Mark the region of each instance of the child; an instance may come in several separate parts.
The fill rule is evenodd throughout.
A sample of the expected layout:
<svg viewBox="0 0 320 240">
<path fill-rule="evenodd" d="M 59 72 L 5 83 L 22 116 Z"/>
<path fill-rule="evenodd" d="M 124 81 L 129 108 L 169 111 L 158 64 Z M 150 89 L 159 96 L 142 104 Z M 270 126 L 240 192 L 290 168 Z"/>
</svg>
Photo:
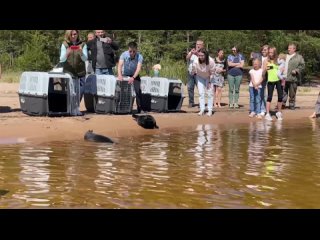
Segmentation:
<svg viewBox="0 0 320 240">
<path fill-rule="evenodd" d="M 226 71 L 227 64 L 225 59 L 224 58 L 224 53 L 222 49 L 218 49 L 217 54 L 218 54 L 216 58 L 214 59 L 215 63 L 216 69 L 215 73 L 214 73 L 212 81 L 214 89 L 214 107 L 218 107 L 221 108 L 221 101 L 222 89 L 224 85 L 224 74 Z"/>
<path fill-rule="evenodd" d="M 155 77 L 159 77 L 160 75 L 161 65 L 159 64 L 157 64 L 153 66 L 154 76 Z"/>
<path fill-rule="evenodd" d="M 251 80 L 249 84 L 250 100 L 250 112 L 249 117 L 252 117 L 257 116 L 258 120 L 262 118 L 261 111 L 261 88 L 262 88 L 261 84 L 263 79 L 262 76 L 262 72 L 261 63 L 260 59 L 254 59 L 253 62 L 253 68 L 249 72 Z"/>
<path fill-rule="evenodd" d="M 284 89 L 285 85 L 284 70 L 285 70 L 286 54 L 280 53 L 278 57 L 278 66 L 279 64 L 278 76 L 281 81 L 281 85 Z"/>
</svg>

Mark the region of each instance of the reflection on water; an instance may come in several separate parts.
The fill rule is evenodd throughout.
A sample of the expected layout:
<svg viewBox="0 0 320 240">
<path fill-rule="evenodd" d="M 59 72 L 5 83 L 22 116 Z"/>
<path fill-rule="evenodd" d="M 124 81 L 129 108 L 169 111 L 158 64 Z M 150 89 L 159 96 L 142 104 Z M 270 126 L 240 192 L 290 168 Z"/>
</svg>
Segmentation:
<svg viewBox="0 0 320 240">
<path fill-rule="evenodd" d="M 176 208 L 319 208 L 320 186 L 320 122 L 316 120 L 306 120 L 298 123 L 257 121 L 246 124 L 223 125 L 207 124 L 189 128 L 163 130 L 155 135 L 140 136 L 118 139 L 119 144 L 113 145 L 81 141 L 75 142 L 51 142 L 35 146 L 28 142 L 20 144 L 10 143 L 1 145 L 0 166 L 0 189 L 10 191 L 0 197 L 0 208 Z"/>
<path fill-rule="evenodd" d="M 51 151 L 50 147 L 40 147 L 35 149 L 34 147 L 28 147 L 26 148 L 20 149 L 19 153 L 20 159 L 20 167 L 19 180 L 23 187 L 13 194 L 13 197 L 19 199 L 24 200 L 29 203 L 33 206 L 39 206 L 48 207 L 49 205 L 48 193 L 50 192 L 50 185 L 48 184 L 50 176 L 49 163 L 49 153 L 53 152 Z"/>
</svg>

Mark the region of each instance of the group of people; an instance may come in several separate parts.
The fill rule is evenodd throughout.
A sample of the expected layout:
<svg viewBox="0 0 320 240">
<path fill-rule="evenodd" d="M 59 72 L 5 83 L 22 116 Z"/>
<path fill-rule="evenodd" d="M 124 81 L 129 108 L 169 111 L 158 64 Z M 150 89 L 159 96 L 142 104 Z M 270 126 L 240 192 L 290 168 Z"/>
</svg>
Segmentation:
<svg viewBox="0 0 320 240">
<path fill-rule="evenodd" d="M 249 64 L 253 67 L 249 72 L 250 78 L 249 88 L 250 96 L 250 110 L 249 117 L 264 118 L 271 121 L 270 107 L 274 90 L 276 87 L 278 99 L 276 116 L 278 120 L 282 120 L 282 111 L 289 97 L 289 109 L 295 109 L 297 87 L 301 79 L 305 66 L 304 58 L 296 52 L 297 48 L 295 44 L 289 43 L 287 54 L 278 54 L 277 49 L 271 46 L 265 45 L 261 47 L 260 52 L 250 54 Z M 239 92 L 244 70 L 245 58 L 236 46 L 231 48 L 232 53 L 225 59 L 223 49 L 218 49 L 215 57 L 209 56 L 209 52 L 204 46 L 204 41 L 199 39 L 187 55 L 188 67 L 188 82 L 189 108 L 195 107 L 194 96 L 194 90 L 196 85 L 199 92 L 199 104 L 200 110 L 198 115 L 202 116 L 205 112 L 205 97 L 207 96 L 208 117 L 213 114 L 213 108 L 221 108 L 221 97 L 226 75 L 229 87 L 229 108 L 239 108 Z M 73 78 L 75 88 L 74 90 L 78 97 L 78 111 L 76 115 L 83 115 L 80 111 L 80 105 L 84 92 L 85 78 L 88 73 L 114 75 L 113 69 L 116 65 L 115 51 L 119 49 L 118 43 L 103 30 L 95 30 L 95 34 L 89 32 L 87 42 L 80 40 L 79 30 L 66 30 L 65 38 L 61 46 L 60 61 L 63 65 L 63 72 L 70 73 Z M 138 51 L 138 46 L 136 42 L 129 42 L 127 51 L 123 52 L 120 56 L 117 68 L 119 81 L 123 80 L 124 75 L 129 77 L 129 83 L 133 84 L 136 95 L 136 101 L 138 113 L 144 112 L 142 101 L 140 73 L 144 57 Z M 161 67 L 159 63 L 153 67 L 154 76 L 158 77 Z M 316 110 L 310 117 L 316 117 L 320 112 L 320 94 Z M 267 88 L 267 100 L 264 96 Z"/>
<path fill-rule="evenodd" d="M 74 90 L 77 95 L 77 111 L 76 115 L 83 115 L 80 111 L 80 103 L 84 94 L 85 78 L 88 73 L 111 75 L 114 75 L 113 68 L 116 66 L 115 51 L 119 49 L 119 45 L 115 42 L 111 36 L 107 35 L 104 30 L 95 30 L 95 34 L 89 32 L 87 42 L 81 41 L 79 34 L 79 30 L 67 30 L 65 34 L 65 38 L 61 46 L 60 57 L 60 62 L 63 66 L 63 72 L 70 73 L 73 79 L 75 88 Z M 123 80 L 123 76 L 127 76 L 130 77 L 128 81 L 129 83 L 134 85 L 138 113 L 143 112 L 141 105 L 141 99 L 142 95 L 140 86 L 141 80 L 139 74 L 140 73 L 143 60 L 143 56 L 137 51 L 138 47 L 136 42 L 130 42 L 128 45 L 128 50 L 121 54 L 118 65 L 118 80 Z"/>
<path fill-rule="evenodd" d="M 274 90 L 276 87 L 278 98 L 276 110 L 276 116 L 278 120 L 282 120 L 282 108 L 286 107 L 286 103 L 289 97 L 289 109 L 295 110 L 297 87 L 301 80 L 305 65 L 303 57 L 297 53 L 297 46 L 291 42 L 288 46 L 288 54 L 282 53 L 278 55 L 277 48 L 267 45 L 262 46 L 260 52 L 255 53 L 251 53 L 249 63 L 253 68 L 249 71 L 250 79 L 249 87 L 250 97 L 250 110 L 249 117 L 256 117 L 260 119 L 273 120 L 270 111 L 270 107 Z M 211 58 L 208 52 L 204 47 L 204 42 L 197 39 L 195 48 L 192 48 L 186 57 L 189 65 L 188 70 L 188 84 L 189 108 L 194 107 L 194 90 L 196 85 L 198 89 L 199 95 L 200 116 L 204 114 L 205 108 L 205 95 L 207 95 L 208 100 L 207 104 L 208 116 L 212 116 L 213 107 L 221 107 L 221 94 L 224 83 L 225 75 L 227 75 L 229 90 L 229 108 L 239 108 L 239 92 L 244 70 L 245 57 L 240 53 L 239 49 L 235 46 L 231 48 L 232 53 L 225 60 L 223 49 L 218 49 L 216 57 Z M 320 113 L 320 99 L 318 99 L 319 103 L 319 108 L 318 113 Z M 265 97 L 266 87 L 267 89 L 267 100 Z M 309 117 L 316 117 L 315 113 Z"/>
</svg>

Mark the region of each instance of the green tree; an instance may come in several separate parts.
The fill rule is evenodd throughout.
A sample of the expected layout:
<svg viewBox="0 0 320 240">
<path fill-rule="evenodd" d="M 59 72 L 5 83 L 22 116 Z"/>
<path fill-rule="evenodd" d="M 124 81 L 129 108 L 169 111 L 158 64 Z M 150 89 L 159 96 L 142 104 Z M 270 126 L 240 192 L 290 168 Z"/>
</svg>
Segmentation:
<svg viewBox="0 0 320 240">
<path fill-rule="evenodd" d="M 17 65 L 20 70 L 25 71 L 48 71 L 52 66 L 48 54 L 44 51 L 46 40 L 47 42 L 47 37 L 43 35 L 36 31 L 31 37 L 30 41 L 27 41 L 24 47 L 24 50 L 22 55 L 18 57 L 17 61 Z"/>
</svg>

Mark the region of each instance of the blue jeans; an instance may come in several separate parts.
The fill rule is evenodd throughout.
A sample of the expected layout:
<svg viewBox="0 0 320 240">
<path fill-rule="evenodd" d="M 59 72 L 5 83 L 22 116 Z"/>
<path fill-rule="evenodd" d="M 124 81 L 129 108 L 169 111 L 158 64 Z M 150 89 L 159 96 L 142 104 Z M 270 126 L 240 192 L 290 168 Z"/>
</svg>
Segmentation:
<svg viewBox="0 0 320 240">
<path fill-rule="evenodd" d="M 80 83 L 80 103 L 82 99 L 84 94 L 85 86 L 85 75 L 84 77 L 80 77 L 79 79 Z"/>
<path fill-rule="evenodd" d="M 261 108 L 261 112 L 267 113 L 266 112 L 266 102 L 265 95 L 267 82 L 268 81 L 264 80 L 263 81 L 261 84 L 262 86 L 260 94 L 261 98 L 261 103 L 260 101 Z"/>
<path fill-rule="evenodd" d="M 255 112 L 256 114 L 260 114 L 261 112 L 261 89 L 263 88 L 258 88 L 258 90 L 257 90 L 253 87 L 249 87 L 250 97 L 250 112 Z"/>
<path fill-rule="evenodd" d="M 194 104 L 194 89 L 196 85 L 197 87 L 197 80 L 195 76 L 190 74 L 189 72 L 188 75 L 188 82 L 187 86 L 188 88 L 189 104 Z"/>
<path fill-rule="evenodd" d="M 114 75 L 113 70 L 112 68 L 96 68 L 95 73 L 97 75 Z"/>
</svg>

